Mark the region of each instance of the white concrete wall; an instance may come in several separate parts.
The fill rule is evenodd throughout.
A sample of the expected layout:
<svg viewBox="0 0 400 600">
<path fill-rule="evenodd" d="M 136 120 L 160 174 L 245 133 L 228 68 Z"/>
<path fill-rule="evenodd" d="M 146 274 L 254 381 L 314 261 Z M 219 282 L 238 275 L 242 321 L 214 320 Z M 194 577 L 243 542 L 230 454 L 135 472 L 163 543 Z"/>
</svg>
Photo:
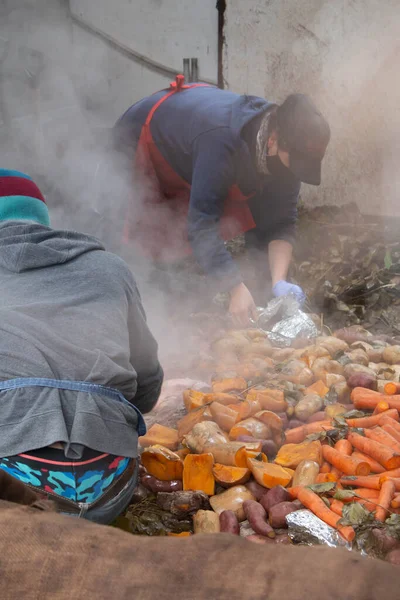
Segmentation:
<svg viewBox="0 0 400 600">
<path fill-rule="evenodd" d="M 323 183 L 318 189 L 303 185 L 303 197 L 308 204 L 338 204 L 355 201 L 364 212 L 400 216 L 398 163 L 400 158 L 400 83 L 398 73 L 400 54 L 399 36 L 400 26 L 400 6 L 397 0 L 265 0 L 228 0 L 225 25 L 224 76 L 228 87 L 238 92 L 256 94 L 280 102 L 291 92 L 310 93 L 330 122 L 333 137 L 324 163 Z"/>
<path fill-rule="evenodd" d="M 72 14 L 136 52 L 157 63 L 178 71 L 182 70 L 182 58 L 198 57 L 199 62 L 199 77 L 217 82 L 218 27 L 218 16 L 216 8 L 216 0 L 151 0 L 69 0 Z"/>
</svg>

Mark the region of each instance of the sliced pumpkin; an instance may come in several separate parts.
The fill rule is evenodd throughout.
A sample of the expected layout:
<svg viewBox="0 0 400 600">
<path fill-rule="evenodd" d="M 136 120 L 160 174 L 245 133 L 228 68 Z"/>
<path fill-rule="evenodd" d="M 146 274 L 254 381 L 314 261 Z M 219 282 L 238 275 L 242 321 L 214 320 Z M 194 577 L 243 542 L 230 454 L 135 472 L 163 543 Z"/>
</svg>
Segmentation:
<svg viewBox="0 0 400 600">
<path fill-rule="evenodd" d="M 229 435 L 230 439 L 234 440 L 242 435 L 251 436 L 256 439 L 260 440 L 270 439 L 271 435 L 271 431 L 268 426 L 263 423 L 259 420 L 253 417 L 249 418 L 239 422 L 230 430 Z"/>
<path fill-rule="evenodd" d="M 215 464 L 213 468 L 213 472 L 215 479 L 221 486 L 226 488 L 246 483 L 250 479 L 251 473 L 248 467 L 244 468 L 232 466 L 228 466 L 220 464 Z"/>
<path fill-rule="evenodd" d="M 183 490 L 201 491 L 210 496 L 214 495 L 215 491 L 215 481 L 213 471 L 214 460 L 212 454 L 189 454 L 184 458 L 183 479 Z"/>
<path fill-rule="evenodd" d="M 282 485 L 283 487 L 287 487 L 292 479 L 294 472 L 292 469 L 285 468 L 273 463 L 267 463 L 250 458 L 247 461 L 248 466 L 257 482 L 264 487 L 270 489 L 278 485 Z"/>
<path fill-rule="evenodd" d="M 248 386 L 246 380 L 241 377 L 234 377 L 222 379 L 218 381 L 214 381 L 212 384 L 212 388 L 214 393 L 227 393 L 232 391 L 236 391 L 240 392 L 246 390 Z"/>
<path fill-rule="evenodd" d="M 309 442 L 307 441 L 297 444 L 284 444 L 279 450 L 274 462 L 283 467 L 287 467 L 295 469 L 304 460 L 314 461 L 321 465 L 322 463 L 322 446 L 319 440 Z"/>
<path fill-rule="evenodd" d="M 155 445 L 147 448 L 141 455 L 141 462 L 149 474 L 162 481 L 182 480 L 183 471 L 183 462 L 178 455 L 162 445 Z"/>
<path fill-rule="evenodd" d="M 177 430 L 158 424 L 152 425 L 144 436 L 139 437 L 138 441 L 140 446 L 144 448 L 158 444 L 164 446 L 169 449 L 174 450 L 178 447 L 179 443 L 179 435 Z"/>
</svg>

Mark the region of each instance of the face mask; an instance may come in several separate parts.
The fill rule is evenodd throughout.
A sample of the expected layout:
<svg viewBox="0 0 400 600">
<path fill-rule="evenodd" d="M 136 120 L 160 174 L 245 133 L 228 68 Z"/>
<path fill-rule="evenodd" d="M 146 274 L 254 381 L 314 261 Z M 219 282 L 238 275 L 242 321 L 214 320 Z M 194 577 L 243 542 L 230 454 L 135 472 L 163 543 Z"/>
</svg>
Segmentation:
<svg viewBox="0 0 400 600">
<path fill-rule="evenodd" d="M 265 158 L 267 166 L 268 172 L 275 177 L 280 178 L 287 178 L 293 176 L 289 168 L 284 165 L 280 159 L 279 155 L 275 154 L 277 155 L 267 156 Z"/>
</svg>

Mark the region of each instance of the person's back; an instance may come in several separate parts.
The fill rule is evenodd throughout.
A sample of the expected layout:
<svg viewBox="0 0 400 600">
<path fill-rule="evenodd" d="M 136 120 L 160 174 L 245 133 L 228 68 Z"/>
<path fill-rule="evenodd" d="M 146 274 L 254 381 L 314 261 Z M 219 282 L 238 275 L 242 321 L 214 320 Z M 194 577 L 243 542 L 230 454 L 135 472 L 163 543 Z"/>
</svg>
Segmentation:
<svg viewBox="0 0 400 600">
<path fill-rule="evenodd" d="M 133 464 L 137 454 L 137 438 L 144 421 L 137 409 L 147 413 L 156 404 L 162 381 L 162 371 L 157 358 L 157 344 L 148 329 L 136 284 L 126 264 L 116 256 L 108 253 L 96 239 L 78 233 L 50 230 L 42 216 L 44 202 L 37 197 L 20 202 L 25 210 L 15 212 L 16 200 L 35 184 L 19 174 L 0 171 L 0 279 L 2 290 L 0 298 L 0 411 L 0 467 L 35 487 L 82 504 L 98 503 L 104 491 Z M 71 483 L 71 467 L 85 475 L 88 469 L 83 463 L 92 465 L 90 474 L 103 472 L 89 483 L 84 476 L 85 497 L 79 498 L 79 482 Z M 52 477 L 58 484 L 52 488 L 43 466 L 56 462 L 69 464 L 70 469 Z M 98 460 L 99 453 L 104 456 L 102 465 Z M 14 207 L 11 212 L 6 210 L 8 204 Z"/>
</svg>

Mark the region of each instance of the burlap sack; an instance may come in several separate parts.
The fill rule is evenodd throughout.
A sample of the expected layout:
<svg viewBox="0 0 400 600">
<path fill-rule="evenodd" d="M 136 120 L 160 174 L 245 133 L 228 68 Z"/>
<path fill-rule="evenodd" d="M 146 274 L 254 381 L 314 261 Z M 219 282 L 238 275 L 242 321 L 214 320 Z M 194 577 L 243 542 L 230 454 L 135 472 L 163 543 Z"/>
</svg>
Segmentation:
<svg viewBox="0 0 400 600">
<path fill-rule="evenodd" d="M 261 546 L 229 534 L 200 535 L 189 538 L 149 538 L 136 536 L 111 528 L 33 508 L 0 501 L 0 570 L 1 600 L 193 600 L 281 600 L 288 598 L 295 600 L 398 600 L 400 596 L 400 572 L 397 567 L 342 550 L 323 548 Z"/>
</svg>

